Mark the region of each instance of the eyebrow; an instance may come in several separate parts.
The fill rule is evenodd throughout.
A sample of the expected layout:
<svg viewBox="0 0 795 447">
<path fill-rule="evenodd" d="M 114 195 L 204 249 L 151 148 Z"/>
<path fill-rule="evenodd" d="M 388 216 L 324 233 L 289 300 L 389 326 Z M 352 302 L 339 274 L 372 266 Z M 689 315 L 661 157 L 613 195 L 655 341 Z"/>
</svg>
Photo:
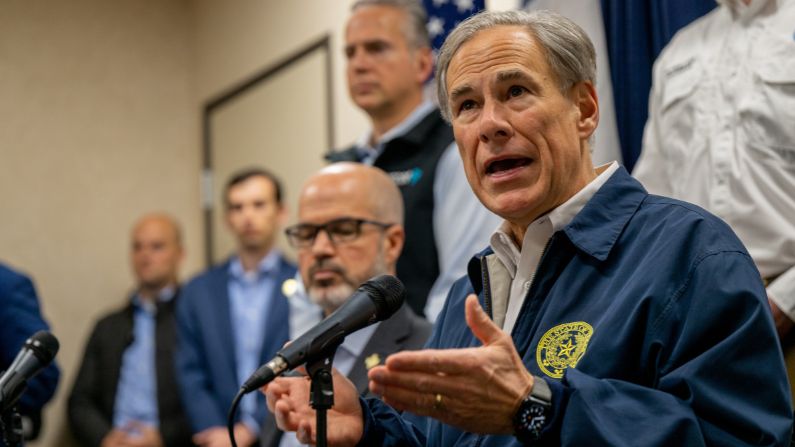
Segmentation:
<svg viewBox="0 0 795 447">
<path fill-rule="evenodd" d="M 528 83 L 534 88 L 538 88 L 539 84 L 532 76 L 521 70 L 507 70 L 496 73 L 496 83 L 502 83 L 508 81 L 522 81 Z M 471 93 L 475 89 L 469 84 L 465 84 L 460 86 L 459 86 L 450 91 L 449 97 L 449 101 L 454 102 L 462 96 L 465 96 Z"/>
<path fill-rule="evenodd" d="M 450 92 L 449 97 L 449 102 L 456 102 L 460 97 L 465 96 L 471 93 L 474 89 L 471 85 L 465 84 L 455 88 Z"/>
<path fill-rule="evenodd" d="M 501 82 L 513 80 L 520 80 L 533 82 L 533 79 L 524 72 L 520 70 L 508 70 L 497 73 L 497 82 Z"/>
</svg>

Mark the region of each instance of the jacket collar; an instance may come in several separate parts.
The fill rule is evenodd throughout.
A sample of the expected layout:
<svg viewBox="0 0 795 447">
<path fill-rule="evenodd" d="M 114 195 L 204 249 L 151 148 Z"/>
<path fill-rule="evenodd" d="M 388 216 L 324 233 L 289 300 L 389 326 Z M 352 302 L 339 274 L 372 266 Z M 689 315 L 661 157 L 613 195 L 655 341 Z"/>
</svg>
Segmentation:
<svg viewBox="0 0 795 447">
<path fill-rule="evenodd" d="M 648 194 L 641 184 L 630 176 L 626 169 L 621 166 L 611 177 L 596 193 L 586 205 L 562 231 L 566 234 L 573 244 L 583 252 L 600 261 L 605 261 L 621 233 L 640 205 Z"/>
<path fill-rule="evenodd" d="M 563 233 L 578 250 L 601 262 L 606 260 L 623 230 L 642 202 L 649 195 L 641 184 L 630 176 L 624 167 L 620 167 L 594 195 L 572 221 L 554 236 Z M 476 292 L 481 293 L 483 286 L 481 259 L 494 253 L 490 246 L 471 258 L 468 264 L 468 276 Z"/>
</svg>

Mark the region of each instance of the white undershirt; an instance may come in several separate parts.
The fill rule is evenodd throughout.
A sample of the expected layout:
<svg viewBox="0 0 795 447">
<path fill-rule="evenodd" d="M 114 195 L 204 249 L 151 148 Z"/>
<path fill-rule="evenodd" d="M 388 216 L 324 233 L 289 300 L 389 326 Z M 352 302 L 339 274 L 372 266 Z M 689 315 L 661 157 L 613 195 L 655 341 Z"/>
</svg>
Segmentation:
<svg viewBox="0 0 795 447">
<path fill-rule="evenodd" d="M 510 334 L 518 318 L 525 297 L 531 286 L 546 245 L 554 233 L 568 225 L 612 174 L 618 170 L 619 165 L 615 161 L 596 168 L 597 177 L 565 202 L 546 214 L 538 218 L 527 227 L 521 249 L 517 247 L 509 234 L 509 223 L 505 220 L 491 238 L 491 245 L 496 255 L 512 279 L 505 318 L 502 329 Z M 492 299 L 505 299 L 505 297 L 496 297 L 492 294 Z"/>
</svg>

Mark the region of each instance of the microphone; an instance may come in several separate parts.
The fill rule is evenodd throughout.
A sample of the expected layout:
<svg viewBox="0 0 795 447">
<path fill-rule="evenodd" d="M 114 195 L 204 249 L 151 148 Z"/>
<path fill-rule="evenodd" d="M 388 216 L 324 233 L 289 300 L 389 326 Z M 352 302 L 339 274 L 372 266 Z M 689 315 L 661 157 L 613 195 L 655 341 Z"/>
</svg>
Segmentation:
<svg viewBox="0 0 795 447">
<path fill-rule="evenodd" d="M 22 348 L 13 362 L 0 378 L 0 409 L 4 412 L 13 406 L 26 388 L 26 382 L 51 363 L 59 349 L 59 342 L 50 332 L 42 330 L 37 332 L 27 339 Z"/>
<path fill-rule="evenodd" d="M 383 275 L 372 278 L 361 285 L 341 307 L 300 337 L 279 351 L 273 359 L 258 368 L 241 387 L 241 394 L 248 393 L 268 383 L 286 371 L 308 362 L 324 358 L 333 352 L 343 341 L 347 335 L 372 324 L 390 318 L 401 306 L 405 298 L 405 289 L 401 281 L 391 275 Z"/>
</svg>

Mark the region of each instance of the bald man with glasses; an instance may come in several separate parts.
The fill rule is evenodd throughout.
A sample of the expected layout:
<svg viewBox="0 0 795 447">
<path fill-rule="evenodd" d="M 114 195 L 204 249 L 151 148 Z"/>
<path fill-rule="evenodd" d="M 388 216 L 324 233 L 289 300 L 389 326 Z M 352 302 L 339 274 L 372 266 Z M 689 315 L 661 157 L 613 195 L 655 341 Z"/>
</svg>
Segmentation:
<svg viewBox="0 0 795 447">
<path fill-rule="evenodd" d="M 397 260 L 401 253 L 405 240 L 403 203 L 401 194 L 393 180 L 381 170 L 363 164 L 343 162 L 329 165 L 314 175 L 305 183 L 300 195 L 298 212 L 299 222 L 285 230 L 289 242 L 296 249 L 300 273 L 309 299 L 322 308 L 324 316 L 329 315 L 343 304 L 362 283 L 375 276 L 383 274 L 395 275 Z M 431 324 L 415 313 L 405 304 L 397 313 L 387 320 L 368 327 L 348 336 L 337 350 L 334 360 L 334 367 L 347 376 L 355 385 L 360 395 L 368 395 L 367 370 L 383 363 L 387 356 L 398 351 L 422 348 L 431 332 Z M 265 447 L 285 447 L 299 445 L 293 432 L 282 436 L 270 414 L 263 429 L 261 445 Z"/>
</svg>

